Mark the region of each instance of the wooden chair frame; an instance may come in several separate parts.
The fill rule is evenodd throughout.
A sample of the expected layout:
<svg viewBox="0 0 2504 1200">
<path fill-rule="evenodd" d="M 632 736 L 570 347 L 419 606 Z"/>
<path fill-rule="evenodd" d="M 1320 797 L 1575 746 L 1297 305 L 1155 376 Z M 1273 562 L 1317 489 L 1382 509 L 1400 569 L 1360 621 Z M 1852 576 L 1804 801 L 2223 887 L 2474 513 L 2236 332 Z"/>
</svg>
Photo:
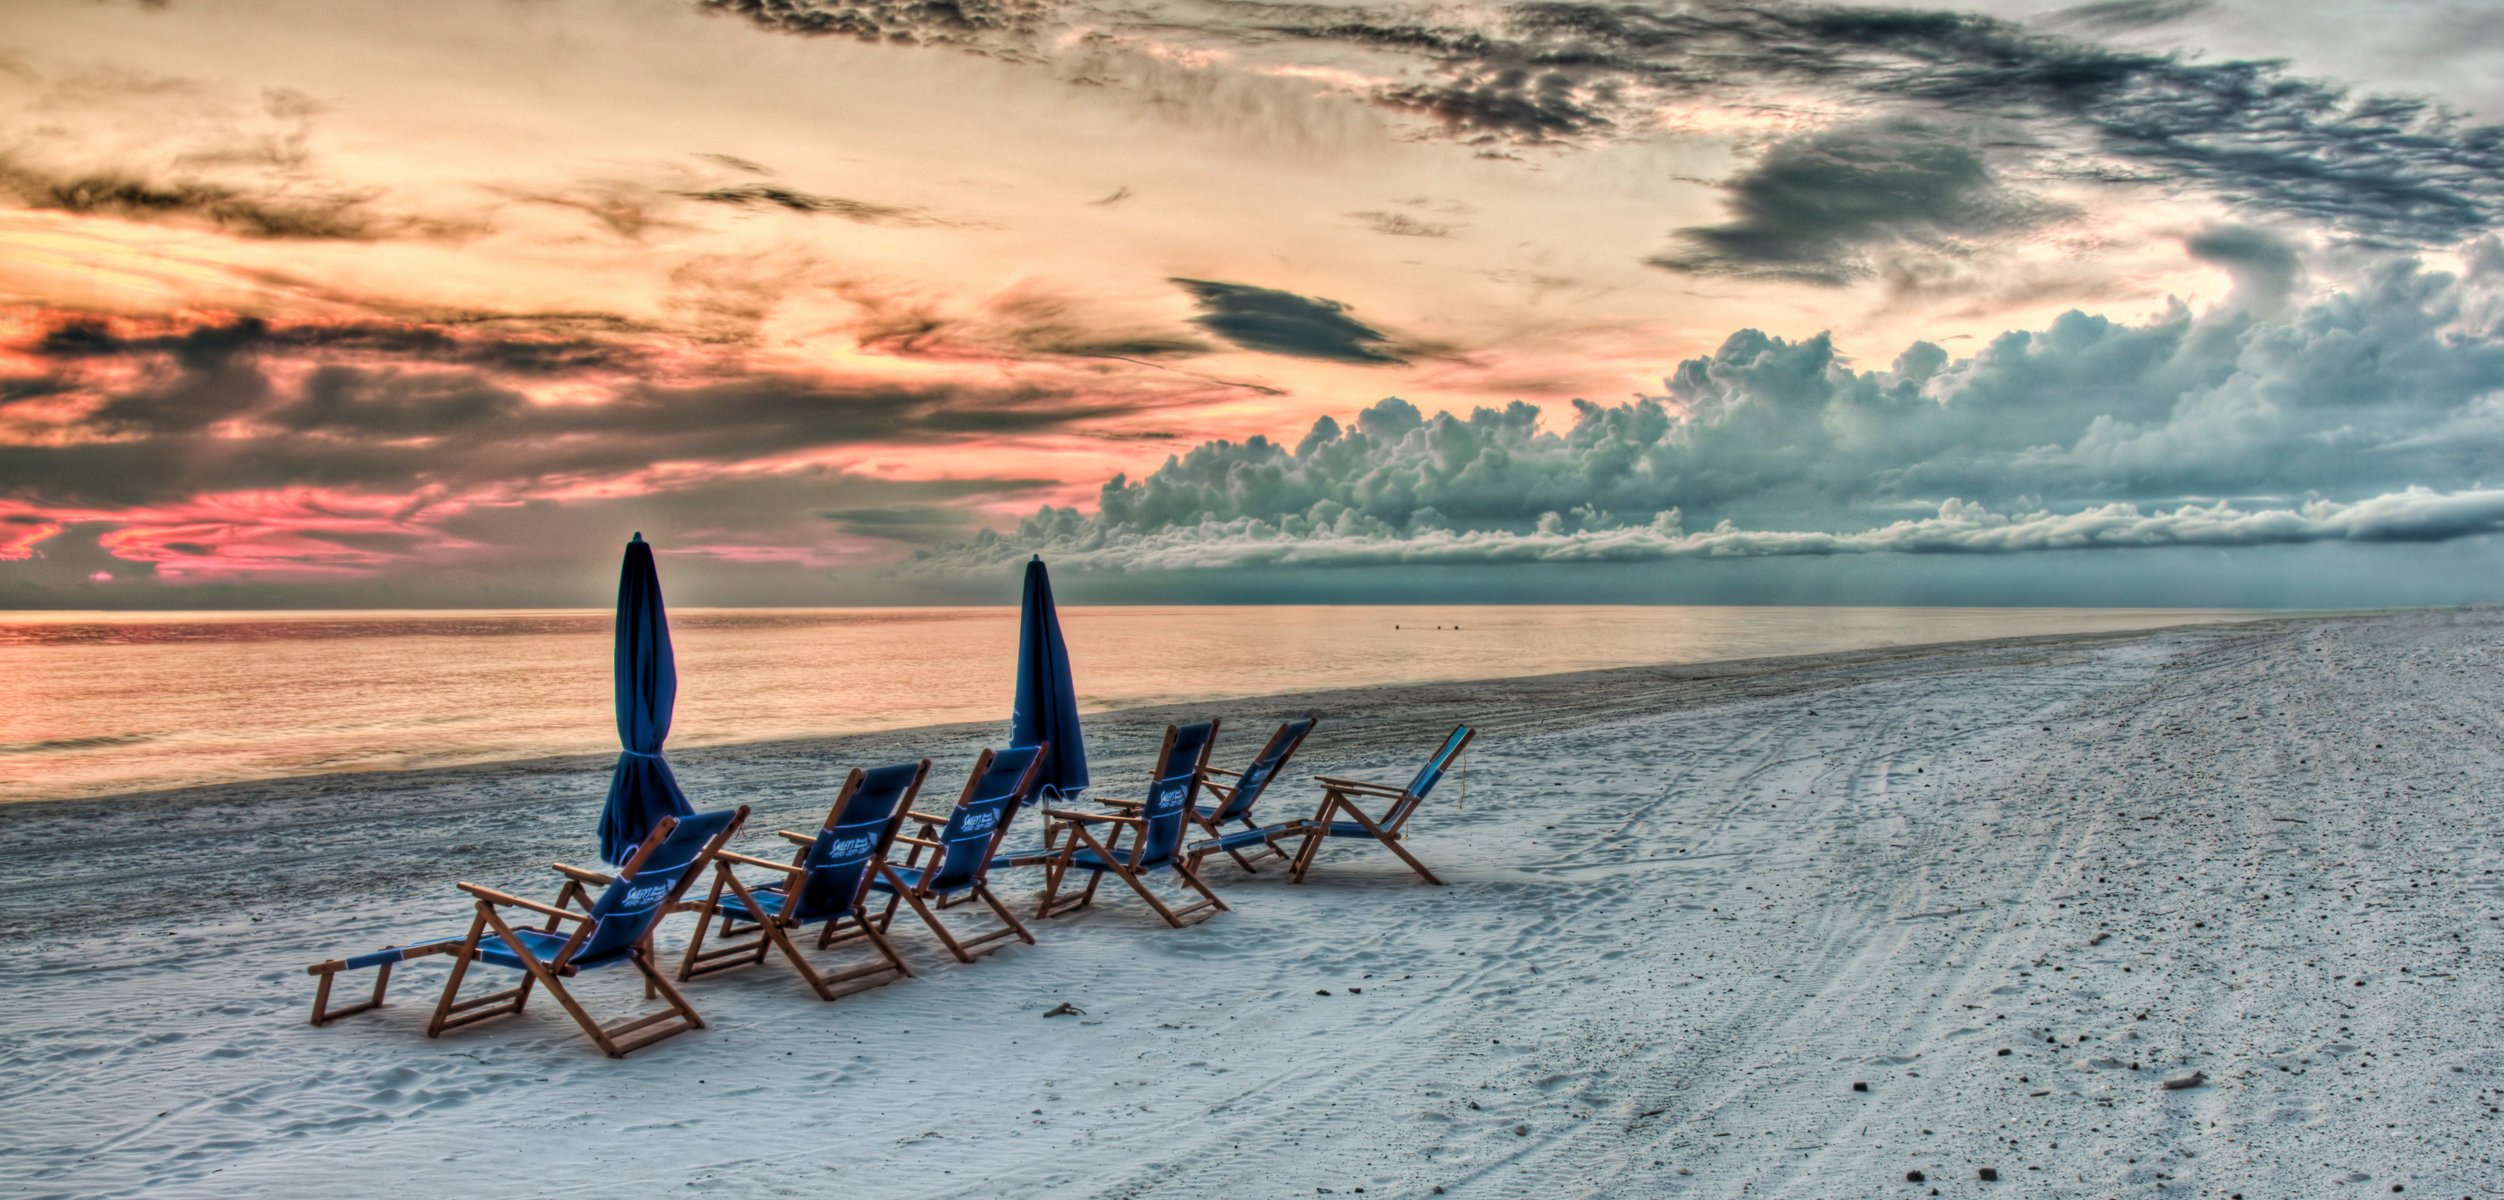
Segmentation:
<svg viewBox="0 0 2504 1200">
<path fill-rule="evenodd" d="M 1314 777 L 1325 789 L 1321 804 L 1290 867 L 1290 881 L 1301 883 L 1311 868 L 1322 845 L 1328 840 L 1334 812 L 1344 814 L 1413 869 L 1426 882 L 1440 887 L 1444 882 L 1402 844 L 1404 826 L 1423 805 L 1424 797 L 1410 795 L 1406 788 L 1326 776 Z M 1449 757 L 1456 765 L 1477 733 L 1474 727 L 1463 726 Z M 1391 800 L 1382 820 L 1367 814 L 1356 802 L 1362 797 Z"/>
<path fill-rule="evenodd" d="M 544 904 L 463 880 L 457 886 L 477 899 L 473 919 L 466 936 L 393 950 L 394 961 L 434 954 L 452 954 L 454 965 L 426 1026 L 428 1038 L 480 1021 L 522 1013 L 535 987 L 544 987 L 606 1055 L 616 1058 L 684 1031 L 706 1027 L 702 1018 L 654 965 L 653 931 L 667 914 L 680 908 L 677 902 L 744 822 L 749 810 L 742 804 L 722 830 L 709 840 L 653 911 L 641 940 L 627 951 L 627 959 L 644 981 L 646 997 L 661 996 L 665 1006 L 658 1011 L 605 1023 L 595 1020 L 563 983 L 579 972 L 571 959 L 598 927 L 588 912 L 561 907 L 567 896 L 580 897 L 584 881 L 614 882 L 609 876 L 555 863 L 569 881 L 557 904 Z M 464 999 L 457 994 L 472 962 L 479 960 L 479 947 L 489 935 L 501 940 L 520 965 L 524 978 L 513 987 Z M 387 990 L 392 961 L 382 963 L 371 998 L 343 1009 L 326 1008 L 335 974 L 376 956 L 362 956 L 357 960 L 330 960 L 307 968 L 320 979 L 311 1022 L 316 1025 L 382 1005 Z M 517 909 L 547 918 L 540 932 L 554 932 L 571 923 L 573 932 L 554 955 L 544 960 L 533 953 L 502 909 Z M 679 819 L 665 817 L 616 876 L 632 880 L 673 831 Z"/>
<path fill-rule="evenodd" d="M 1145 815 L 1047 810 L 1045 886 L 1036 911 L 1038 917 L 1056 916 L 1090 906 L 1107 870 L 1118 876 L 1171 927 L 1182 928 L 1230 909 L 1205 883 L 1179 844 L 1165 863 L 1143 866 L 1147 821 Z M 1145 871 L 1166 865 L 1201 899 L 1178 909 L 1170 906 L 1146 885 Z M 1219 722 L 1212 719 L 1210 735 L 1200 748 L 1183 803 L 1186 815 L 1195 807 L 1209 757 L 1216 742 Z M 1150 786 L 1172 775 L 1165 769 L 1180 729 L 1169 725 L 1156 758 Z M 1070 870 L 1085 870 L 1090 877 L 1085 888 L 1067 901 L 1060 898 L 1061 883 Z M 1100 870 L 1075 865 L 1076 854 L 1091 850 L 1108 868 Z M 1104 801 L 1114 808 L 1139 810 L 1144 801 Z M 1121 847 L 1125 832 L 1131 836 L 1128 849 Z M 1107 829 L 1106 837 L 1098 838 L 1097 828 Z"/>
<path fill-rule="evenodd" d="M 676 974 L 682 983 L 703 975 L 762 963 L 769 952 L 778 950 L 822 1001 L 911 977 L 914 973 L 867 914 L 864 899 L 927 776 L 931 762 L 924 758 L 878 835 L 848 908 L 820 922 L 817 951 L 865 940 L 877 956 L 873 961 L 832 973 L 821 973 L 805 956 L 791 935 L 804 925 L 795 915 L 809 882 L 808 858 L 817 836 L 786 830 L 777 835 L 797 846 L 788 865 L 724 850 L 715 856 L 713 882 L 705 900 L 690 907 L 700 914 Z M 736 914 L 768 912 L 733 869 L 740 864 L 781 874 L 782 905 L 764 922 L 742 919 Z M 823 823 L 828 829 L 838 823 L 865 783 L 866 771 L 853 768 Z M 721 922 L 716 944 L 708 949 L 705 942 L 717 919 Z M 726 890 L 740 901 L 735 909 L 720 903 Z"/>
<path fill-rule="evenodd" d="M 917 826 L 918 836 L 899 833 L 893 841 L 911 846 L 902 864 L 893 863 L 892 854 L 876 869 L 888 882 L 888 901 L 873 923 L 879 934 L 886 935 L 901 904 L 909 904 L 944 947 L 960 962 L 969 963 L 997 949 L 1012 937 L 1031 945 L 1036 941 L 1027 926 L 992 892 L 988 872 L 1018 809 L 1030 799 L 1049 751 L 1047 746 L 1020 775 L 1015 798 L 1005 807 L 985 849 L 983 862 L 971 887 L 945 896 L 930 888 L 930 876 L 945 860 L 946 845 L 938 840 L 952 817 L 913 809 L 905 815 Z M 970 938 L 959 938 L 940 917 L 939 911 L 979 899 L 999 918 L 1002 927 Z M 979 756 L 956 805 L 960 807 L 979 799 L 975 793 L 996 755 L 987 748 Z M 895 868 L 923 869 L 909 885 Z"/>
</svg>

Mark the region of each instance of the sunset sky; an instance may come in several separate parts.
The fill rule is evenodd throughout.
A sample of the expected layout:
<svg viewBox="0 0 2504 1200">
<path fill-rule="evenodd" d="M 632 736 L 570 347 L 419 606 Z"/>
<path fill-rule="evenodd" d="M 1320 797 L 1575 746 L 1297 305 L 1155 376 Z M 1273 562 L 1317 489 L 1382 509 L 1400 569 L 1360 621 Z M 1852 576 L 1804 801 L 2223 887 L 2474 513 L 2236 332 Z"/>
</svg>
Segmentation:
<svg viewBox="0 0 2504 1200">
<path fill-rule="evenodd" d="M 1616 5 L 832 0 L 402 3 L 14 2 L 0 18 L 0 607 L 600 605 L 626 535 L 643 530 L 679 603 L 1014 602 L 1017 563 L 1040 551 L 1073 600 L 1429 600 L 2362 605 L 2504 599 L 2504 8 L 2462 0 L 2374 3 L 2148 0 L 1921 9 L 1704 0 Z"/>
</svg>

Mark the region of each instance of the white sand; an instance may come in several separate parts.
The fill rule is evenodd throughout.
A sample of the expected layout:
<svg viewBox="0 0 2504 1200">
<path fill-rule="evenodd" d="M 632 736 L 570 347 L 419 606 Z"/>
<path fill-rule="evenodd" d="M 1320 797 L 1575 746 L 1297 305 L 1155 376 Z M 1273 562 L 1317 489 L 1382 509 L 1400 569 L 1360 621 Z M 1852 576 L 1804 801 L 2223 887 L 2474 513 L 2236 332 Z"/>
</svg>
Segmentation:
<svg viewBox="0 0 2504 1200">
<path fill-rule="evenodd" d="M 690 985 L 713 1028 L 607 1061 L 553 1008 L 429 1041 L 418 1032 L 443 960 L 404 966 L 396 1005 L 318 1030 L 304 1025 L 307 961 L 463 927 L 454 877 L 544 892 L 548 857 L 586 861 L 605 771 L 597 760 L 290 781 L 139 800 L 1 808 L 0 1194 L 108 1196 L 840 1194 L 874 1196 L 1704 1195 L 2319 1196 L 2504 1194 L 2504 723 L 2504 615 L 2449 612 L 1992 644 L 1332 695 L 1299 770 L 1404 776 L 1455 716 L 1481 723 L 1462 807 L 1457 780 L 1419 816 L 1412 844 L 1453 886 L 1418 886 L 1387 854 L 1334 845 L 1308 885 L 1214 872 L 1236 912 L 1176 933 L 1119 898 L 971 968 L 950 963 L 917 928 L 902 939 L 922 978 L 820 1004 L 778 963 Z M 761 809 L 747 848 L 821 813 L 837 766 L 931 752 L 958 779 L 984 729 L 688 753 L 678 761 L 692 795 Z M 1165 709 L 1095 724 L 1100 780 L 1140 773 Z M 1235 702 L 1218 760 L 1239 766 L 1287 702 Z M 588 981 L 593 1001 L 639 1003 L 626 972 Z M 1282 784 L 1264 807 L 1291 816 L 1312 793 Z M 2165 1092 L 2160 1079 L 2196 1068 L 2207 1086 Z"/>
</svg>

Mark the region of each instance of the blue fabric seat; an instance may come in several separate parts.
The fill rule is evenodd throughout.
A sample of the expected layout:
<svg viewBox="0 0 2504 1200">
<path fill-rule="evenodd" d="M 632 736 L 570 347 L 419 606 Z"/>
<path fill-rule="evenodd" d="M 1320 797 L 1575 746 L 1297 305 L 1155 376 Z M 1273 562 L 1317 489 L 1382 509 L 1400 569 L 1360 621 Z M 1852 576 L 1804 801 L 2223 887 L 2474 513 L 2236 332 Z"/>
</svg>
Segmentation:
<svg viewBox="0 0 2504 1200">
<path fill-rule="evenodd" d="M 779 886 L 749 888 L 749 893 L 768 914 L 777 914 L 783 909 L 786 896 L 785 890 Z M 761 919 L 749 911 L 747 903 L 736 894 L 728 894 L 715 901 L 717 911 L 743 921 L 756 923 Z"/>
<path fill-rule="evenodd" d="M 1341 837 L 1370 838 L 1374 836 L 1373 832 L 1360 823 L 1354 821 L 1336 820 L 1318 825 L 1319 832 L 1325 837 Z"/>
<path fill-rule="evenodd" d="M 952 886 L 940 882 L 927 888 L 920 887 L 927 872 L 923 867 L 892 866 L 871 881 L 872 888 L 885 893 L 897 893 L 901 890 L 920 890 L 926 895 L 957 895 L 971 890 L 980 883 L 970 879 L 960 879 Z"/>
<path fill-rule="evenodd" d="M 1296 821 L 1276 826 L 1239 829 L 1196 843 L 1193 848 L 1194 854 L 1233 849 L 1268 843 L 1273 838 L 1292 835 L 1304 829 L 1308 822 Z"/>
<path fill-rule="evenodd" d="M 531 929 L 517 929 L 515 933 L 530 954 L 543 963 L 552 961 L 571 937 L 571 930 L 546 931 Z M 477 961 L 493 963 L 515 969 L 523 969 L 524 965 L 503 939 L 482 940 L 476 951 Z M 626 961 L 630 948 L 617 948 L 595 956 L 575 955 L 567 964 L 577 971 L 613 966 Z"/>
</svg>

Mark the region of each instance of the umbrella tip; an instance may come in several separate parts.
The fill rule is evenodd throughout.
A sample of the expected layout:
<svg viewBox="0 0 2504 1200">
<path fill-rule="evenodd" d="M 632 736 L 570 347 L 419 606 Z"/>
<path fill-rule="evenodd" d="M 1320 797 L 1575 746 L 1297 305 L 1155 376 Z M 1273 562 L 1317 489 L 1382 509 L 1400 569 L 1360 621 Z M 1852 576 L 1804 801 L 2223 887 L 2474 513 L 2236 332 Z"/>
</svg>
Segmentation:
<svg viewBox="0 0 2504 1200">
<path fill-rule="evenodd" d="M 1042 561 L 1038 552 L 1032 556 L 1031 561 L 1035 563 L 1039 563 Z"/>
<path fill-rule="evenodd" d="M 635 531 L 630 540 L 633 542 L 643 542 L 643 536 L 640 531 Z"/>
</svg>

